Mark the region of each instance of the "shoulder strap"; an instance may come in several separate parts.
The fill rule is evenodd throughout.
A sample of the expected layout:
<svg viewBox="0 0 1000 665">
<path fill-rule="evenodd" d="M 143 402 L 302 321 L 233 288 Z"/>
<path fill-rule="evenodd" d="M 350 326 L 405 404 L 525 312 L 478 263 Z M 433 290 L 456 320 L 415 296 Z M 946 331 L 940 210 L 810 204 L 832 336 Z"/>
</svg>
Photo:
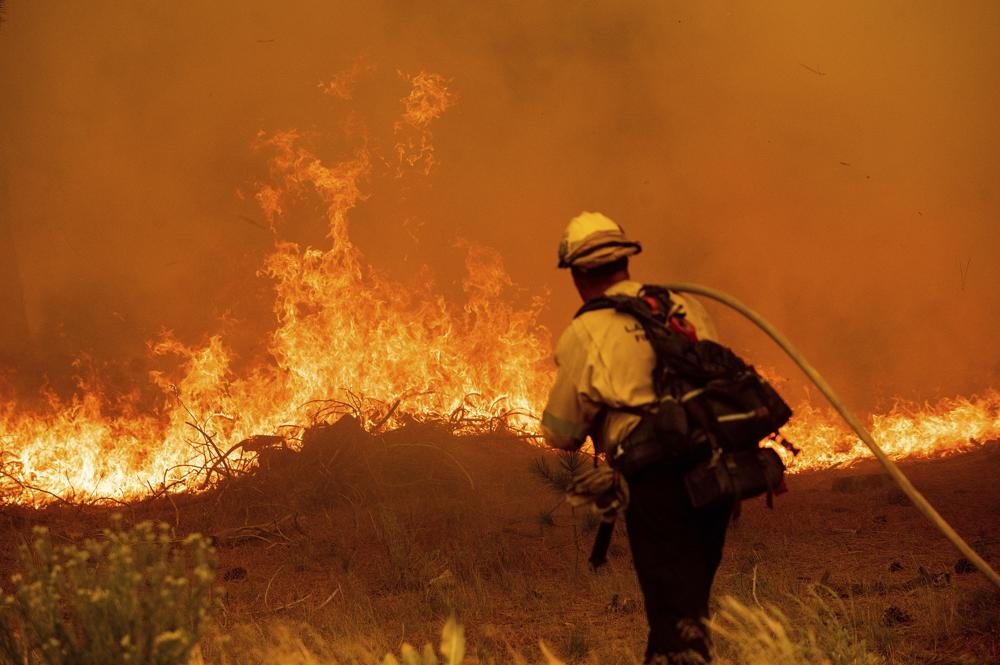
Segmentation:
<svg viewBox="0 0 1000 665">
<path fill-rule="evenodd" d="M 654 389 L 659 398 L 665 395 L 667 384 L 667 373 L 671 370 L 684 376 L 696 368 L 691 364 L 698 362 L 690 356 L 694 341 L 686 336 L 671 330 L 668 324 L 669 318 L 674 308 L 670 293 L 666 288 L 652 285 L 644 285 L 636 297 L 623 295 L 603 296 L 587 302 L 578 310 L 574 318 L 591 311 L 602 309 L 611 309 L 633 317 L 640 323 L 656 355 L 656 362 L 653 374 Z"/>
<path fill-rule="evenodd" d="M 628 298 L 627 296 L 602 296 L 586 302 L 578 309 L 574 315 L 574 319 L 588 312 L 604 309 L 614 309 L 618 310 L 620 306 L 625 305 L 619 301 Z"/>
<path fill-rule="evenodd" d="M 633 315 L 649 316 L 665 325 L 669 317 L 673 313 L 675 306 L 668 289 L 654 285 L 643 285 L 637 296 L 617 295 L 604 295 L 584 303 L 575 314 L 574 318 L 588 312 L 603 309 L 614 309 L 620 312 Z"/>
</svg>

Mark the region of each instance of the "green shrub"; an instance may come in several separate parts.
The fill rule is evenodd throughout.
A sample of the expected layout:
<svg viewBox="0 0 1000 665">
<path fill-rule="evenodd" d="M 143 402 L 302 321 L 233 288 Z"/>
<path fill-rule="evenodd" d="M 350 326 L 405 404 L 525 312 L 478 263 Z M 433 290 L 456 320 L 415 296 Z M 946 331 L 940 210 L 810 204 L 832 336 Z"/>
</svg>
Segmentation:
<svg viewBox="0 0 1000 665">
<path fill-rule="evenodd" d="M 80 546 L 54 546 L 47 529 L 36 529 L 32 544 L 20 547 L 21 573 L 11 576 L 13 592 L 0 600 L 0 663 L 23 665 L 115 665 L 119 664 L 180 665 L 187 662 L 207 623 L 212 606 L 211 591 L 215 569 L 212 550 L 206 538 L 195 534 L 178 543 L 172 543 L 167 525 L 140 524 L 126 531 L 118 523 L 100 539 L 84 541 Z"/>
</svg>

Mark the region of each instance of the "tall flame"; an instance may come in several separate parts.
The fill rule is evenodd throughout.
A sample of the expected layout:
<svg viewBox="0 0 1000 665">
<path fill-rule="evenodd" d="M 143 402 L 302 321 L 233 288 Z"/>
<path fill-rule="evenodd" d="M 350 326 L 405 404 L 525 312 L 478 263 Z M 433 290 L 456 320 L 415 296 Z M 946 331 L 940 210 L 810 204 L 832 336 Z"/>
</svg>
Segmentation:
<svg viewBox="0 0 1000 665">
<path fill-rule="evenodd" d="M 214 476 L 247 467 L 253 456 L 236 444 L 258 433 L 292 434 L 312 419 L 352 411 L 365 422 L 393 425 L 405 417 L 451 419 L 456 429 L 497 424 L 520 430 L 532 430 L 552 371 L 548 364 L 550 338 L 536 320 L 545 299 L 538 297 L 517 308 L 507 296 L 513 286 L 497 251 L 466 243 L 465 303 L 458 308 L 434 291 L 429 279 L 405 285 L 390 280 L 365 264 L 362 254 L 349 238 L 348 214 L 365 196 L 364 183 L 373 176 L 374 164 L 387 162 L 363 144 L 341 162 L 325 163 L 294 130 L 258 135 L 253 147 L 268 158 L 270 178 L 257 186 L 256 200 L 277 235 L 273 251 L 265 258 L 261 273 L 273 282 L 275 325 L 268 342 L 269 361 L 236 376 L 223 338 L 213 335 L 204 346 L 189 346 L 167 335 L 150 346 L 153 354 L 174 356 L 181 363 L 180 372 L 154 372 L 152 379 L 167 399 L 159 413 L 143 413 L 135 400 L 112 406 L 99 385 L 83 386 L 79 395 L 65 402 L 52 396 L 45 412 L 24 412 L 11 400 L 1 410 L 0 499 L 41 503 L 58 497 L 126 499 L 154 491 L 194 489 Z M 394 126 L 399 175 L 409 168 L 426 175 L 435 164 L 429 126 L 455 101 L 442 76 L 424 72 L 412 77 L 400 119 Z M 280 238 L 280 229 L 291 203 L 310 196 L 322 202 L 328 227 L 328 248 L 304 247 Z M 364 67 L 356 65 L 347 77 L 337 78 L 323 91 L 343 97 Z"/>
<path fill-rule="evenodd" d="M 66 400 L 47 394 L 47 408 L 27 410 L 15 398 L 0 404 L 0 502 L 39 504 L 57 500 L 126 500 L 157 492 L 198 489 L 217 477 L 248 469 L 254 453 L 238 445 L 253 435 L 271 433 L 293 436 L 308 422 L 351 411 L 369 425 L 394 426 L 406 419 L 449 419 L 458 431 L 497 424 L 533 433 L 552 375 L 549 334 L 537 322 L 545 298 L 537 296 L 521 307 L 511 303 L 512 282 L 497 251 L 466 243 L 465 303 L 456 307 L 434 290 L 429 278 L 404 286 L 368 266 L 349 234 L 348 214 L 366 196 L 365 185 L 387 161 L 365 142 L 340 162 L 326 163 L 295 130 L 258 135 L 253 147 L 268 159 L 269 179 L 256 186 L 256 200 L 275 233 L 275 247 L 263 262 L 261 274 L 274 285 L 274 327 L 267 337 L 268 361 L 236 374 L 224 339 L 216 334 L 202 345 L 187 345 L 167 334 L 150 345 L 153 354 L 177 359 L 180 368 L 151 375 L 165 398 L 158 409 L 143 408 L 135 395 L 112 397 L 96 380 L 82 384 L 77 395 Z M 936 455 L 963 450 L 1000 435 L 1000 394 L 992 391 L 980 397 L 951 400 L 919 409 L 901 406 L 871 421 L 876 436 L 893 456 Z M 396 158 L 390 174 L 429 173 L 435 162 L 429 126 L 456 101 L 444 77 L 424 72 L 409 78 L 411 88 L 393 130 Z M 805 404 L 789 427 L 788 435 L 805 451 L 792 468 L 811 469 L 851 463 L 868 453 L 831 415 Z M 295 201 L 314 197 L 323 204 L 328 231 L 328 247 L 308 247 L 282 239 L 280 231 Z M 363 63 L 322 87 L 325 93 L 349 100 L 357 77 L 372 69 Z"/>
</svg>

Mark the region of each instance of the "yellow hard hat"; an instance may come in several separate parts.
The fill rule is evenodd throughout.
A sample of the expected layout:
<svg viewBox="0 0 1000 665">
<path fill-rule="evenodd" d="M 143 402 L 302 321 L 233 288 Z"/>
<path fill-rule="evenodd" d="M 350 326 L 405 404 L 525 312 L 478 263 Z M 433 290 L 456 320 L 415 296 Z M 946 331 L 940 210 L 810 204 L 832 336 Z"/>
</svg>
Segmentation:
<svg viewBox="0 0 1000 665">
<path fill-rule="evenodd" d="M 642 251 L 640 243 L 627 239 L 622 227 L 601 213 L 591 212 L 584 212 L 571 220 L 565 230 L 559 248 L 559 268 L 576 268 L 587 270 L 616 261 L 621 258 L 637 254 Z"/>
</svg>

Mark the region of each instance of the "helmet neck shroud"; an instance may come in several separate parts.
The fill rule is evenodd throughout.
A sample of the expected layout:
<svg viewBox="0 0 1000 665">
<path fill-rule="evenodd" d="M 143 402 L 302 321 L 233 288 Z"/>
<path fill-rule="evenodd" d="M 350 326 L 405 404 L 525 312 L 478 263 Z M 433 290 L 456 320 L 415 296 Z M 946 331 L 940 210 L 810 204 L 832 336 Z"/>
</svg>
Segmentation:
<svg viewBox="0 0 1000 665">
<path fill-rule="evenodd" d="M 613 262 L 601 265 L 587 270 L 575 267 L 571 269 L 574 284 L 582 300 L 586 302 L 602 296 L 606 290 L 615 284 L 630 279 L 628 257 L 623 257 Z"/>
</svg>

